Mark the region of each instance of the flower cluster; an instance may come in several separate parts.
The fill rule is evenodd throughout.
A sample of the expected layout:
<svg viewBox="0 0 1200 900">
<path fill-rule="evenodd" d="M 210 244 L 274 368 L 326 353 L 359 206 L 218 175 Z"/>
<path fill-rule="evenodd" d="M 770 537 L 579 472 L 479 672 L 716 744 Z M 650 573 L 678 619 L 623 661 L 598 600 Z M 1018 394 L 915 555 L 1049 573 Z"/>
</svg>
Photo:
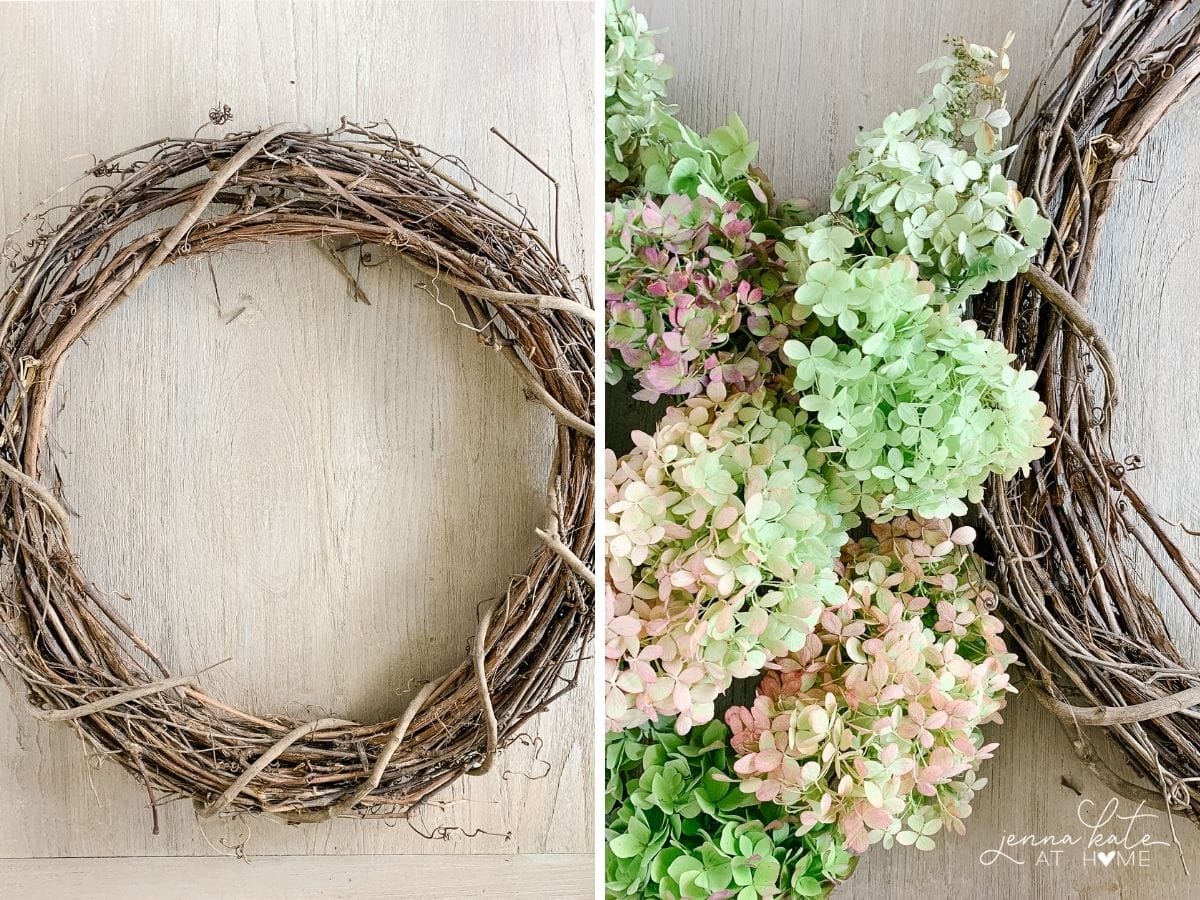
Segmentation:
<svg viewBox="0 0 1200 900">
<path fill-rule="evenodd" d="M 680 737 L 667 724 L 633 730 L 610 735 L 606 747 L 606 894 L 615 897 L 696 898 L 734 898 L 746 900 L 784 896 L 800 898 L 825 896 L 832 886 L 850 876 L 855 862 L 835 828 L 802 828 L 778 806 L 760 804 L 736 787 L 726 726 L 716 721 Z"/>
<path fill-rule="evenodd" d="M 873 526 L 873 537 L 846 546 L 841 558 L 846 601 L 823 611 L 818 628 L 802 650 L 777 663 L 780 671 L 763 677 L 752 708 L 733 707 L 727 713 L 742 789 L 797 816 L 801 831 L 835 825 L 852 853 L 860 853 L 876 842 L 933 847 L 931 836 L 947 825 L 960 833 L 975 792 L 986 782 L 975 776 L 979 762 L 989 757 L 995 745 L 985 743 L 979 726 L 998 719 L 1010 686 L 1006 670 L 1015 658 L 1005 650 L 999 621 L 988 612 L 993 593 L 981 576 L 982 564 L 968 547 L 975 534 L 970 528 L 953 529 L 948 521 L 905 518 Z"/>
<path fill-rule="evenodd" d="M 966 514 L 962 500 L 979 501 L 985 479 L 994 472 L 1008 479 L 1041 455 L 1049 439 L 1049 421 L 1034 388 L 1035 374 L 1012 367 L 1013 357 L 1000 344 L 983 336 L 972 322 L 959 320 L 939 299 L 931 284 L 921 281 L 913 261 L 903 256 L 893 259 L 870 257 L 849 268 L 826 260 L 811 263 L 804 283 L 797 289 L 791 318 L 814 318 L 821 332 L 807 341 L 795 338 L 785 341 L 780 350 L 800 406 L 816 415 L 817 422 L 830 433 L 837 451 L 828 453 L 843 482 L 860 496 L 860 509 L 869 518 L 885 518 L 908 509 L 929 517 Z"/>
<path fill-rule="evenodd" d="M 628 0 L 607 0 L 605 22 L 606 29 L 605 52 L 605 174 L 610 182 L 621 184 L 640 181 L 640 148 L 653 134 L 661 113 L 665 111 L 665 82 L 672 74 L 654 45 L 653 36 L 643 16 L 633 11 Z"/>
<path fill-rule="evenodd" d="M 737 116 L 704 137 L 677 120 L 663 101 L 664 69 L 645 25 L 622 0 L 608 6 L 607 379 L 614 384 L 628 372 L 638 384 L 636 399 L 685 398 L 623 458 L 607 453 L 605 669 L 608 729 L 607 892 L 610 896 L 689 898 L 823 897 L 871 844 L 929 846 L 942 827 L 961 831 L 990 751 L 980 727 L 998 719 L 1009 691 L 1008 654 L 970 527 L 954 528 L 945 516 L 965 514 L 993 473 L 1009 479 L 1043 454 L 1050 425 L 1030 374 L 965 316 L 971 296 L 1026 269 L 1049 235 L 1049 224 L 1003 173 L 1007 53 L 955 41 L 929 98 L 863 134 L 832 192 L 829 213 L 813 220 L 802 204 L 780 203 L 753 162 L 758 148 Z M 761 677 L 755 702 L 714 723 L 719 695 L 737 678 Z M 862 515 L 871 534 L 849 543 Z"/>
<path fill-rule="evenodd" d="M 1010 120 L 999 85 L 1008 74 L 1007 40 L 999 53 L 961 40 L 954 42 L 952 55 L 930 64 L 941 71 L 941 79 L 920 107 L 890 114 L 879 129 L 860 133 L 850 163 L 838 173 L 831 201 L 831 211 L 843 214 L 866 238 L 873 252 L 888 254 L 906 253 L 916 261 L 924 278 L 958 302 L 977 293 L 990 282 L 1010 280 L 1026 268 L 1045 242 L 1051 228 L 1032 199 L 1022 198 L 1014 182 L 1004 176 L 1000 163 L 1013 149 L 1001 149 L 1001 132 Z"/>
<path fill-rule="evenodd" d="M 645 175 L 642 188 L 648 195 L 659 196 L 676 193 L 694 197 L 703 196 L 722 204 L 733 201 L 744 203 L 761 220 L 772 202 L 769 186 L 762 174 L 751 168 L 759 145 L 750 140 L 746 127 L 738 116 L 731 114 L 726 125 L 719 126 L 706 136 L 702 136 L 670 115 L 660 115 L 655 140 L 646 143 L 640 153 Z"/>
<path fill-rule="evenodd" d="M 838 177 L 829 215 L 786 229 L 775 251 L 787 279 L 797 285 L 792 306 L 775 305 L 792 336 L 781 344 L 780 358 L 800 404 L 832 435 L 830 481 L 860 496 L 859 508 L 869 518 L 885 518 L 907 510 L 931 517 L 965 514 L 964 500 L 977 503 L 990 473 L 1010 478 L 1040 456 L 1049 441 L 1049 421 L 1034 389 L 1035 375 L 1012 367 L 1013 357 L 961 316 L 963 301 L 991 281 L 1011 279 L 1026 266 L 1048 236 L 1049 224 L 1000 172 L 1000 133 L 1008 118 L 998 86 L 1008 72 L 1007 54 L 958 41 L 951 57 L 933 63 L 942 70 L 941 80 L 922 107 L 890 115 L 881 128 L 860 136 L 858 153 Z"/>
<path fill-rule="evenodd" d="M 712 719 L 715 699 L 736 678 L 757 675 L 769 661 L 800 649 L 825 608 L 845 601 L 831 567 L 851 525 L 821 475 L 820 432 L 809 427 L 804 413 L 779 405 L 777 397 L 764 389 L 755 394 L 738 394 L 723 402 L 698 397 L 670 410 L 653 435 L 634 433 L 635 449 L 620 461 L 608 451 L 605 490 L 607 554 L 606 587 L 606 711 L 610 729 L 627 728 L 673 715 L 681 732 Z"/>
<path fill-rule="evenodd" d="M 788 331 L 764 298 L 763 285 L 776 286 L 780 280 L 760 271 L 767 254 L 764 235 L 754 231 L 740 204 L 732 201 L 721 206 L 709 199 L 673 194 L 660 201 L 640 199 L 611 203 L 606 218 L 606 343 L 609 350 L 605 373 L 609 383 L 617 383 L 625 370 L 633 371 L 642 390 L 635 397 L 652 402 L 662 395 L 693 396 L 714 383 L 732 391 L 751 392 L 762 384 L 763 355 L 775 351 Z M 744 327 L 761 352 L 757 357 L 740 351 L 730 340 Z"/>
<path fill-rule="evenodd" d="M 720 205 L 736 201 L 746 206 L 760 224 L 782 228 L 808 219 L 806 203 L 777 203 L 767 178 L 752 165 L 759 149 L 736 114 L 707 135 L 701 135 L 677 119 L 664 99 L 665 83 L 673 74 L 656 48 L 644 17 L 632 10 L 628 0 L 607 0 L 605 23 L 605 111 L 607 192 L 610 199 L 629 195 L 662 197 L 672 194 L 709 198 Z"/>
</svg>

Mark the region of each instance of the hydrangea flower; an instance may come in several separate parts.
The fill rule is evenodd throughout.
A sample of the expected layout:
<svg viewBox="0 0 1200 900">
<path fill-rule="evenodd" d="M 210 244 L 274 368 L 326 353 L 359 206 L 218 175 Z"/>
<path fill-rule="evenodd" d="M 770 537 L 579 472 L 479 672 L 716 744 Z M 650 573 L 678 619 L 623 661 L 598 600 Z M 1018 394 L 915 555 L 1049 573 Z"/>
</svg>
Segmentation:
<svg viewBox="0 0 1200 900">
<path fill-rule="evenodd" d="M 760 224 L 783 227 L 809 219 L 805 203 L 777 203 L 765 175 L 752 165 L 759 149 L 737 114 L 707 135 L 700 135 L 673 116 L 674 108 L 665 101 L 665 82 L 674 74 L 656 48 L 645 18 L 631 9 L 628 0 L 607 0 L 605 19 L 605 154 L 606 192 L 609 197 L 682 194 L 692 198 L 707 197 L 720 205 L 736 201 L 746 206 Z"/>
<path fill-rule="evenodd" d="M 791 319 L 813 319 L 818 332 L 807 341 L 797 337 L 784 342 L 781 351 L 799 407 L 814 413 L 817 421 L 831 436 L 828 477 L 859 496 L 859 509 L 869 518 L 886 518 L 908 509 L 929 517 L 966 514 L 964 499 L 977 503 L 990 473 L 1010 478 L 1040 456 L 1049 442 L 1049 421 L 1034 389 L 1035 373 L 1014 369 L 1012 356 L 1000 344 L 983 336 L 973 322 L 961 320 L 948 309 L 930 283 L 919 280 L 916 264 L 904 256 L 893 259 L 870 257 L 851 267 L 824 260 L 813 262 L 796 294 Z"/>
<path fill-rule="evenodd" d="M 665 101 L 665 85 L 674 73 L 654 45 L 654 34 L 643 16 L 632 9 L 628 0 L 606 0 L 605 23 L 605 172 L 609 197 L 618 197 L 626 194 L 663 196 L 680 193 L 693 198 L 703 196 L 720 204 L 735 201 L 753 205 L 765 213 L 773 201 L 765 176 L 751 168 L 759 145 L 751 140 L 745 126 L 736 115 L 704 137 L 673 117 L 673 107 Z M 787 206 L 783 218 L 795 220 L 797 209 Z"/>
<path fill-rule="evenodd" d="M 611 897 L 716 898 L 820 897 L 851 874 L 855 861 L 835 827 L 802 830 L 780 807 L 761 803 L 738 789 L 733 777 L 728 728 L 716 721 L 680 737 L 667 720 L 659 725 L 610 735 L 606 743 L 606 894 Z"/>
<path fill-rule="evenodd" d="M 940 69 L 942 76 L 931 94 L 919 107 L 889 114 L 880 128 L 861 133 L 849 164 L 838 173 L 831 199 L 831 212 L 840 213 L 863 240 L 862 252 L 909 255 L 918 265 L 923 276 L 958 303 L 979 292 L 990 282 L 1009 280 L 1026 269 L 1049 235 L 1050 225 L 1031 198 L 1023 198 L 1014 183 L 1004 175 L 1000 162 L 1016 148 L 1002 149 L 1002 132 L 1010 120 L 999 85 L 1008 74 L 1007 40 L 1000 52 L 959 40 L 953 43 L 952 54 L 925 67 Z"/>
<path fill-rule="evenodd" d="M 1014 660 L 1001 639 L 1001 623 L 988 611 L 995 601 L 979 560 L 970 550 L 972 528 L 953 528 L 949 521 L 902 518 L 872 526 L 872 537 L 845 546 L 840 567 L 846 600 L 823 611 L 819 626 L 801 650 L 773 664 L 780 670 L 764 676 L 752 707 L 732 707 L 726 714 L 738 760 L 733 764 L 743 790 L 761 802 L 778 804 L 799 818 L 800 831 L 836 826 L 852 853 L 861 853 L 876 842 L 933 847 L 932 835 L 945 826 L 961 833 L 975 792 L 987 782 L 976 776 L 978 764 L 996 748 L 984 741 L 980 725 L 999 720 L 1010 685 L 1006 669 Z"/>
<path fill-rule="evenodd" d="M 761 354 L 775 351 L 788 332 L 764 296 L 763 283 L 772 289 L 780 280 L 762 269 L 769 252 L 765 239 L 734 201 L 721 206 L 708 199 L 675 194 L 658 203 L 647 199 L 611 203 L 606 218 L 606 307 L 607 381 L 617 383 L 625 370 L 634 372 L 641 389 L 636 398 L 653 402 L 663 395 L 692 396 L 713 385 L 723 386 L 713 391 L 718 397 L 726 390 L 751 392 L 761 385 L 766 367 Z M 749 355 L 731 339 L 743 328 L 747 329 L 748 341 L 761 353 Z"/>
<path fill-rule="evenodd" d="M 704 197 L 720 204 L 738 202 L 745 205 L 755 219 L 761 223 L 786 220 L 802 213 L 802 208 L 791 205 L 784 207 L 782 215 L 773 215 L 774 199 L 765 175 L 752 166 L 758 150 L 758 142 L 751 141 L 745 125 L 736 114 L 729 116 L 727 123 L 702 136 L 669 114 L 661 113 L 651 139 L 644 143 L 640 152 L 640 161 L 643 171 L 642 189 L 651 196 L 681 194 L 691 197 Z"/>
<path fill-rule="evenodd" d="M 659 116 L 668 109 L 665 103 L 665 83 L 673 74 L 654 44 L 652 32 L 643 16 L 633 11 L 628 0 L 606 0 L 605 23 L 605 175 L 609 182 L 621 185 L 641 180 L 640 147 L 648 140 L 659 120 Z"/>
<path fill-rule="evenodd" d="M 606 711 L 610 729 L 628 728 L 671 715 L 681 732 L 712 719 L 716 697 L 736 678 L 757 675 L 770 660 L 801 649 L 824 609 L 845 599 L 831 566 L 848 535 L 837 497 L 821 476 L 820 432 L 810 428 L 804 413 L 780 404 L 776 396 L 764 390 L 719 402 L 699 397 L 670 409 L 654 434 L 634 433 L 635 450 L 619 460 L 608 451 L 606 486 Z"/>
</svg>

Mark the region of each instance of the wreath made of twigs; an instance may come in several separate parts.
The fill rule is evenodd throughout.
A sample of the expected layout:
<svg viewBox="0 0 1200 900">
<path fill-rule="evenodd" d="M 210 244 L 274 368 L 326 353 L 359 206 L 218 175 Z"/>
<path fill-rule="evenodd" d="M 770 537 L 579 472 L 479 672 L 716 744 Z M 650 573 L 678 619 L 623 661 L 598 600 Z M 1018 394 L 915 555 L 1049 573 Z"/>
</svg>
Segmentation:
<svg viewBox="0 0 1200 900">
<path fill-rule="evenodd" d="M 1176 602 L 1200 626 L 1200 570 L 1173 539 L 1170 525 L 1152 510 L 1127 476 L 1141 461 L 1115 452 L 1109 437 L 1120 386 L 1116 362 L 1089 312 L 1105 217 L 1112 207 L 1127 163 L 1156 124 L 1200 79 L 1200 0 L 1094 0 L 1082 26 L 1059 47 L 1066 74 L 1047 90 L 1049 71 L 1035 87 L 1042 98 L 1019 138 L 1024 150 L 1018 181 L 1042 206 L 1055 228 L 1041 259 L 1021 281 L 1001 287 L 984 307 L 997 337 L 1039 376 L 1039 389 L 1055 424 L 1055 443 L 1028 480 L 992 484 L 982 514 L 1004 586 L 1006 614 L 1031 672 L 1031 691 L 1061 720 L 1082 760 L 1116 791 L 1200 819 L 1200 668 L 1184 657 L 1170 637 L 1157 602 Z M 1104 726 L 1154 788 L 1142 786 L 1109 769 L 1091 743 L 1095 726 Z M 1158 584 L 1145 583 L 1146 571 Z"/>
<path fill-rule="evenodd" d="M 555 250 L 531 227 L 519 208 L 479 183 L 458 160 L 433 154 L 381 127 L 346 124 L 323 135 L 291 123 L 222 138 L 157 141 L 100 162 L 87 175 L 98 180 L 60 223 L 50 226 L 43 215 L 30 249 L 13 262 L 14 276 L 0 303 L 0 367 L 4 423 L 0 455 L 0 560 L 5 578 L 0 649 L 13 683 L 38 719 L 70 722 L 94 748 L 132 772 L 147 788 L 152 809 L 168 799 L 191 798 L 204 816 L 255 812 L 298 824 L 347 816 L 398 817 L 462 774 L 482 774 L 527 720 L 575 684 L 592 626 L 594 318 L 590 304 L 580 301 Z M 309 721 L 243 712 L 203 692 L 195 676 L 175 676 L 89 579 L 74 556 L 68 515 L 40 475 L 50 396 L 67 350 L 162 265 L 248 242 L 307 240 L 340 250 L 370 244 L 394 253 L 429 278 L 430 289 L 453 289 L 480 340 L 510 361 L 529 397 L 545 405 L 556 418 L 557 442 L 549 476 L 547 521 L 526 572 L 511 578 L 504 594 L 483 606 L 468 659 L 420 688 L 395 720 L 370 725 L 332 717 Z"/>
</svg>

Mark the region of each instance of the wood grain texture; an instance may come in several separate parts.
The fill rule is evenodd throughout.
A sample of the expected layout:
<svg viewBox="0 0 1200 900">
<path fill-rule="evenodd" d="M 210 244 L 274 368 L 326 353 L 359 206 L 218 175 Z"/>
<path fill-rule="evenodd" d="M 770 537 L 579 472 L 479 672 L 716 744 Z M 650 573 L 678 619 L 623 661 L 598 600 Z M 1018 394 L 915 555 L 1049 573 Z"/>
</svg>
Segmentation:
<svg viewBox="0 0 1200 900">
<path fill-rule="evenodd" d="M 138 857 L 118 859 L 82 858 L 63 860 L 49 870 L 41 860 L 0 860 L 0 877 L 7 897 L 118 897 L 124 900 L 187 900 L 216 897 L 242 897 L 257 900 L 323 900 L 403 898 L 458 897 L 497 898 L 521 897 L 530 900 L 560 900 L 564 897 L 583 897 L 590 891 L 588 854 L 526 854 L 518 856 L 460 856 L 450 859 L 440 855 L 368 856 L 259 857 L 248 862 L 232 859 Z M 114 890 L 80 891 L 79 885 L 114 885 Z"/>
<path fill-rule="evenodd" d="M 928 84 L 916 67 L 939 54 L 942 37 L 959 33 L 977 42 L 997 44 L 1010 29 L 1017 32 L 1009 97 L 1019 99 L 1046 57 L 1064 4 L 996 0 L 986 3 L 945 0 L 854 1 L 835 4 L 806 0 L 763 0 L 735 5 L 712 0 L 643 0 L 639 5 L 653 27 L 668 29 L 658 42 L 678 74 L 667 87 L 685 122 L 701 130 L 711 129 L 736 110 L 761 144 L 760 162 L 781 196 L 806 196 L 822 204 L 859 127 L 874 127 L 890 110 L 919 100 Z M 1191 282 L 1200 263 L 1200 195 L 1194 175 L 1200 159 L 1200 97 L 1192 97 L 1149 139 L 1129 173 L 1108 226 L 1108 253 L 1094 290 L 1098 315 L 1124 366 L 1125 401 L 1114 430 L 1119 453 L 1140 453 L 1148 468 L 1133 477 L 1166 518 L 1200 526 L 1200 414 L 1200 366 L 1195 359 L 1200 322 Z M 1027 851 L 1025 864 L 981 865 L 979 856 L 1009 835 L 1083 834 L 1075 789 L 1102 807 L 1113 795 L 1075 759 L 1067 737 L 1031 697 L 1020 697 L 1010 705 L 1005 726 L 990 729 L 1001 750 L 983 772 L 992 783 L 980 794 L 965 837 L 942 836 L 937 849 L 927 855 L 902 848 L 870 851 L 839 896 L 850 898 L 1100 898 L 1186 898 L 1198 895 L 1191 880 L 1200 870 L 1200 832 L 1187 821 L 1174 823 L 1193 876 L 1187 876 L 1173 847 L 1153 847 L 1145 867 L 1083 862 L 1081 852 L 1064 853 L 1055 865 L 1039 865 Z M 618 439 L 633 426 L 654 424 L 627 403 L 609 402 L 608 431 Z M 1200 662 L 1200 630 L 1170 610 L 1167 618 L 1178 643 Z M 1170 824 L 1162 814 L 1143 829 L 1154 840 L 1171 840 Z M 1135 811 L 1126 800 L 1119 813 Z"/>
<path fill-rule="evenodd" d="M 51 441 L 85 566 L 151 644 L 181 673 L 231 659 L 203 678 L 210 691 L 251 709 L 314 717 L 330 711 L 367 720 L 396 714 L 402 692 L 464 658 L 480 602 L 498 593 L 536 545 L 552 431 L 550 413 L 525 399 L 516 377 L 398 264 L 364 269 L 360 281 L 372 305 L 355 304 L 334 265 L 309 245 L 281 245 L 229 253 L 156 272 L 144 289 L 113 312 L 66 362 Z M 548 184 L 488 130 L 493 125 L 550 169 L 562 184 L 561 245 L 569 269 L 585 272 L 591 259 L 593 224 L 593 21 L 587 3 L 11 3 L 0 6 L 0 209 L 7 232 L 34 204 L 87 169 L 90 152 L 104 156 L 154 138 L 192 134 L 214 104 L 229 103 L 237 130 L 296 120 L 319 128 L 387 118 L 400 134 L 467 160 L 481 180 L 526 202 L 532 220 L 544 229 L 551 221 Z M 250 857 L 284 854 L 590 854 L 592 847 L 592 705 L 587 681 L 530 725 L 528 740 L 509 749 L 489 776 L 460 781 L 412 820 L 421 831 L 452 825 L 479 835 L 430 842 L 405 825 L 349 821 L 296 829 L 261 821 L 200 824 L 182 803 L 164 809 L 163 834 L 151 837 L 144 791 L 113 765 L 87 759 L 69 726 L 45 727 L 21 712 L 6 690 L 0 699 L 0 857 L 210 855 L 243 843 Z M 572 856 L 576 885 L 591 866 Z"/>
</svg>

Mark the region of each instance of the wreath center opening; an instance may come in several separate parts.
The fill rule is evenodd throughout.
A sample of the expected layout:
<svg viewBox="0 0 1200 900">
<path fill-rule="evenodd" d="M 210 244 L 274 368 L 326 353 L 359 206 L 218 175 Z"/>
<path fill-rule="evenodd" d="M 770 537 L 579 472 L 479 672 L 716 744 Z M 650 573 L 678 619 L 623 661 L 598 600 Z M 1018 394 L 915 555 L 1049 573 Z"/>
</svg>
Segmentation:
<svg viewBox="0 0 1200 900">
<path fill-rule="evenodd" d="M 452 295 L 397 259 L 382 261 L 378 247 L 339 255 L 362 292 L 357 296 L 325 247 L 307 242 L 262 248 L 247 247 L 164 266 L 68 353 L 53 401 L 44 471 L 58 471 L 70 509 L 81 518 L 77 551 L 86 571 L 176 671 L 193 671 L 229 658 L 205 677 L 213 692 L 251 712 L 303 713 L 305 706 L 372 723 L 393 715 L 412 688 L 461 661 L 481 601 L 503 592 L 505 573 L 521 571 L 537 541 L 534 529 L 543 524 L 545 477 L 553 451 L 554 423 L 540 404 L 528 403 L 508 362 L 480 347 Z M 119 350 L 139 346 L 136 366 Z"/>
</svg>

